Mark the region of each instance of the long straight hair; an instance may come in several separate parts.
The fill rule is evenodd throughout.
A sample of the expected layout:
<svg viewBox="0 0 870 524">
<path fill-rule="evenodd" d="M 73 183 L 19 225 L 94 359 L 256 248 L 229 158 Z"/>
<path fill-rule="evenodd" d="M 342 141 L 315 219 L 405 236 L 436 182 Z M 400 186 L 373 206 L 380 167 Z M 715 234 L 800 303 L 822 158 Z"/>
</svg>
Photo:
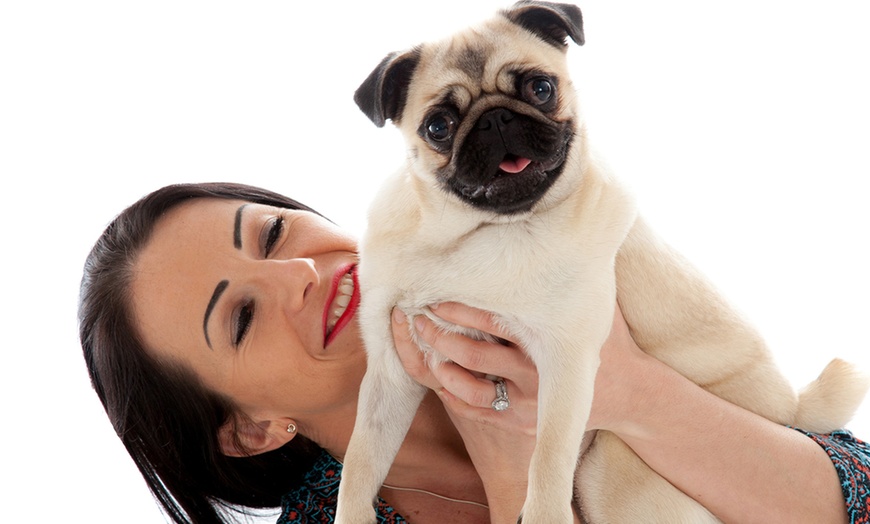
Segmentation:
<svg viewBox="0 0 870 524">
<path fill-rule="evenodd" d="M 217 432 L 223 424 L 244 416 L 230 400 L 204 387 L 192 372 L 180 365 L 159 361 L 144 346 L 132 320 L 131 296 L 132 268 L 141 250 L 151 237 L 155 224 L 165 213 L 179 204 L 200 198 L 236 199 L 285 208 L 314 211 L 296 201 L 276 193 L 250 186 L 226 183 L 168 185 L 144 197 L 118 215 L 107 227 L 86 259 L 80 291 L 79 316 L 80 341 L 91 382 L 113 426 L 156 499 L 168 516 L 176 523 L 222 523 L 229 512 L 244 512 L 244 508 L 280 507 L 281 496 L 299 483 L 320 449 L 300 434 L 281 448 L 261 455 L 237 458 L 222 455 Z"/>
</svg>

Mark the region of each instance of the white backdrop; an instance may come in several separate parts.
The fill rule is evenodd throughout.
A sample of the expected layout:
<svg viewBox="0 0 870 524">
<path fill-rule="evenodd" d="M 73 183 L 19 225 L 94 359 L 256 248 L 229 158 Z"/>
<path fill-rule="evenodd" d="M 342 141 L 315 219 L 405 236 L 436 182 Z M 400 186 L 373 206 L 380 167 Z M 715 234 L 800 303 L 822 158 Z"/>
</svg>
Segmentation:
<svg viewBox="0 0 870 524">
<path fill-rule="evenodd" d="M 149 523 L 163 520 L 128 456 L 113 433 L 88 382 L 78 345 L 75 312 L 81 265 L 91 245 L 113 215 L 146 192 L 171 182 L 229 180 L 261 185 L 299 198 L 359 234 L 367 202 L 384 174 L 399 165 L 404 152 L 395 129 L 377 130 L 353 105 L 352 92 L 384 55 L 481 19 L 508 1 L 370 2 L 329 3 L 277 1 L 252 2 L 155 0 L 149 2 L 32 0 L 0 3 L 0 172 L 3 181 L 3 356 L 0 372 L 2 419 L 0 467 L 4 510 L 21 510 L 16 522 L 72 521 Z M 584 3 L 587 45 L 569 49 L 574 77 L 587 111 L 592 138 L 639 199 L 644 213 L 661 234 L 697 264 L 766 335 L 788 377 L 798 386 L 810 380 L 834 354 L 870 367 L 866 329 L 870 315 L 867 239 L 870 189 L 870 89 L 868 3 L 860 0 L 799 1 L 735 0 L 729 2 L 588 0 Z M 860 436 L 870 439 L 870 407 L 864 406 L 850 427 Z"/>
</svg>

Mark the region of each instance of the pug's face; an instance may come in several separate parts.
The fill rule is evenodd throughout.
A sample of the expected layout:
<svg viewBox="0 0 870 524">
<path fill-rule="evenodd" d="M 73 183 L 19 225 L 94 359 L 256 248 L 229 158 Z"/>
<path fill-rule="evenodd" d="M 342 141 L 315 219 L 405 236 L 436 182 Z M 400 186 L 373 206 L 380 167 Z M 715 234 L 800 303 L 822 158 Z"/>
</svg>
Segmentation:
<svg viewBox="0 0 870 524">
<path fill-rule="evenodd" d="M 565 54 L 567 36 L 582 44 L 582 23 L 579 10 L 574 6 L 536 2 L 522 2 L 482 25 L 465 31 L 443 41 L 424 45 L 406 53 L 388 56 L 357 91 L 356 101 L 378 126 L 389 118 L 401 129 L 409 146 L 413 170 L 421 176 L 434 178 L 439 186 L 462 201 L 479 209 L 504 214 L 515 214 L 531 210 L 562 174 L 574 139 L 576 114 L 574 90 L 567 73 Z"/>
</svg>

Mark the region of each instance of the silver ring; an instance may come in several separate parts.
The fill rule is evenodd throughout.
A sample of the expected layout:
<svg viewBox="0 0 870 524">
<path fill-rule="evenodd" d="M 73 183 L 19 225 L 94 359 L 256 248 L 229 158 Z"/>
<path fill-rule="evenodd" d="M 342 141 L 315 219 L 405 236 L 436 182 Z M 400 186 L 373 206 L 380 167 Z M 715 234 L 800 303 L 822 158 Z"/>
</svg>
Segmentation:
<svg viewBox="0 0 870 524">
<path fill-rule="evenodd" d="M 502 411 L 507 410 L 510 406 L 510 402 L 507 394 L 507 390 L 505 381 L 502 377 L 498 377 L 493 380 L 496 391 L 496 397 L 492 404 L 492 408 L 496 411 Z"/>
</svg>

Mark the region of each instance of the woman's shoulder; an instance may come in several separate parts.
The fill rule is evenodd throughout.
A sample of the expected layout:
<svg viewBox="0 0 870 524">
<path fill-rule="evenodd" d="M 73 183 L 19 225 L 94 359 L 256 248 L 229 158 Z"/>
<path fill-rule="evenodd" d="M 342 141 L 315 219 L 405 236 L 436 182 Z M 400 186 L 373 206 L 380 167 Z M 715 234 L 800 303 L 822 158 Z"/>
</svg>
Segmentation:
<svg viewBox="0 0 870 524">
<path fill-rule="evenodd" d="M 325 451 L 321 452 L 307 473 L 301 485 L 286 494 L 282 498 L 282 512 L 276 524 L 330 524 L 334 522 L 342 465 L 334 458 Z M 378 524 L 406 523 L 407 521 L 379 497 L 377 511 Z"/>
</svg>

